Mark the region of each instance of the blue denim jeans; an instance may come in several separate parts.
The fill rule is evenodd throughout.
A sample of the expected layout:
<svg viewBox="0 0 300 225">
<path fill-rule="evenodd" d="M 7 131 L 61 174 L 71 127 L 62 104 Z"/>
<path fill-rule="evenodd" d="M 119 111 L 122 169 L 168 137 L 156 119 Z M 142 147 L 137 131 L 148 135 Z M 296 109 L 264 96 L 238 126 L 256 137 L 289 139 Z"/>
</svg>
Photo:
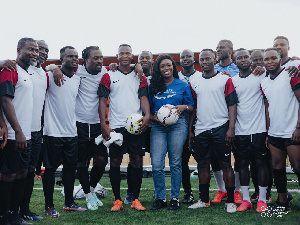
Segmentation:
<svg viewBox="0 0 300 225">
<path fill-rule="evenodd" d="M 186 140 L 188 132 L 188 127 L 186 119 L 182 116 L 178 119 L 177 123 L 166 127 L 156 123 L 153 123 L 152 126 L 150 138 L 150 151 L 152 167 L 154 185 L 155 189 L 155 199 L 162 199 L 166 198 L 165 177 L 164 169 L 165 167 L 165 160 L 166 154 L 168 151 L 170 169 L 171 173 L 171 197 L 179 198 L 180 194 L 181 181 L 182 177 L 182 168 L 181 164 L 182 156 L 183 146 Z"/>
</svg>

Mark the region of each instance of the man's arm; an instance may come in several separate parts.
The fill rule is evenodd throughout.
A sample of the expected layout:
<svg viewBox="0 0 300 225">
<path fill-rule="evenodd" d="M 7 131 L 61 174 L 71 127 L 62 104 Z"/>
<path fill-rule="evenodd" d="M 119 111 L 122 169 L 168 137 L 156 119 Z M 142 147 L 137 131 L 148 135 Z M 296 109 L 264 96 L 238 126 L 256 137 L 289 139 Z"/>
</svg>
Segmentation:
<svg viewBox="0 0 300 225">
<path fill-rule="evenodd" d="M 98 110 L 100 121 L 101 129 L 103 138 L 106 140 L 108 140 L 112 137 L 110 137 L 110 132 L 114 131 L 113 130 L 109 128 L 106 124 L 105 118 L 106 116 L 106 107 L 108 98 L 100 97 L 99 100 L 99 106 Z"/>
<path fill-rule="evenodd" d="M 140 128 L 140 129 L 142 132 L 146 131 L 147 127 L 148 128 L 150 120 L 150 106 L 148 98 L 149 97 L 143 96 L 141 97 L 140 98 L 140 99 L 142 110 L 144 113 L 144 117 L 139 120 L 138 122 L 142 122 L 142 124 Z"/>
<path fill-rule="evenodd" d="M 17 69 L 16 62 L 11 60 L 4 60 L 0 61 L 0 70 L 3 69 L 5 69 L 9 71 L 17 71 Z"/>
<path fill-rule="evenodd" d="M 197 109 L 197 101 L 198 100 L 194 99 L 194 106 L 192 112 L 191 112 L 189 117 L 188 132 L 188 145 L 189 147 L 192 141 L 193 141 L 194 135 L 193 126 L 195 122 Z"/>
<path fill-rule="evenodd" d="M 53 74 L 54 83 L 58 86 L 60 87 L 60 86 L 64 84 L 64 81 L 67 81 L 63 78 L 63 74 L 59 67 L 60 66 L 58 66 L 54 64 L 51 64 L 45 67 L 46 71 L 51 71 Z"/>
<path fill-rule="evenodd" d="M 298 118 L 296 127 L 295 131 L 294 131 L 291 139 L 296 142 L 300 142 L 300 108 L 299 106 L 298 113 Z M 295 90 L 294 93 L 297 99 L 299 104 L 300 104 L 300 90 L 299 88 Z"/>
<path fill-rule="evenodd" d="M 229 126 L 228 130 L 226 134 L 225 141 L 229 143 L 232 143 L 234 141 L 235 135 L 235 126 L 237 115 L 237 109 L 236 104 L 234 104 L 229 106 L 228 105 L 229 119 Z"/>
<path fill-rule="evenodd" d="M 3 141 L 1 145 L 2 150 L 5 146 L 7 142 L 8 133 L 6 124 L 5 124 L 2 114 L 2 110 L 0 107 L 0 122 L 1 132 L 0 137 L 1 137 Z"/>
</svg>

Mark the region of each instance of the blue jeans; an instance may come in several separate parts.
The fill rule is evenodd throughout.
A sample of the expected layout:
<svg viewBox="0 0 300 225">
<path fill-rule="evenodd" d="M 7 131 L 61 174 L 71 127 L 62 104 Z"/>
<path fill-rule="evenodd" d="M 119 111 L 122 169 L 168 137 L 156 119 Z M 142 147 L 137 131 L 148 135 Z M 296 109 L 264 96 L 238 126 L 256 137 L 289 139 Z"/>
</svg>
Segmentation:
<svg viewBox="0 0 300 225">
<path fill-rule="evenodd" d="M 155 188 L 155 199 L 162 199 L 166 198 L 165 177 L 164 169 L 165 167 L 165 160 L 166 154 L 168 151 L 170 169 L 171 173 L 171 197 L 179 198 L 180 194 L 181 181 L 182 177 L 182 168 L 181 164 L 182 156 L 183 146 L 186 140 L 188 132 L 188 127 L 186 119 L 182 116 L 178 119 L 177 123 L 166 127 L 156 123 L 153 123 L 152 126 L 150 138 L 150 151 L 154 184 Z"/>
</svg>

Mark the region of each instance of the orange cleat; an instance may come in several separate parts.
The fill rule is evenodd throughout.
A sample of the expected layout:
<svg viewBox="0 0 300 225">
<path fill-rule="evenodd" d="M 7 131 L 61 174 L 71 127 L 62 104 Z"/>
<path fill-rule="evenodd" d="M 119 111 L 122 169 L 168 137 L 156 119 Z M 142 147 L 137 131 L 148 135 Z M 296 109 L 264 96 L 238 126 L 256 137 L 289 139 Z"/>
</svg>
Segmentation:
<svg viewBox="0 0 300 225">
<path fill-rule="evenodd" d="M 131 208 L 139 211 L 144 211 L 147 209 L 145 208 L 144 208 L 138 199 L 136 199 L 133 201 L 132 202 Z"/>
<path fill-rule="evenodd" d="M 245 211 L 251 208 L 252 208 L 252 203 L 248 202 L 250 201 L 245 200 L 244 199 L 242 203 L 237 209 L 237 211 Z"/>
<path fill-rule="evenodd" d="M 256 212 L 260 212 L 258 213 L 265 212 L 267 209 L 267 203 L 266 203 L 261 200 L 257 202 L 257 207 Z"/>
<path fill-rule="evenodd" d="M 214 203 L 221 203 L 222 199 L 226 197 L 227 197 L 227 191 L 223 192 L 219 190 L 218 191 L 215 197 L 211 202 Z"/>
<path fill-rule="evenodd" d="M 113 202 L 113 207 L 111 209 L 112 212 L 117 212 L 123 209 L 123 202 L 118 199 Z"/>
<path fill-rule="evenodd" d="M 240 191 L 235 191 L 234 194 L 234 202 L 237 204 L 241 204 L 243 202 L 241 196 Z"/>
</svg>

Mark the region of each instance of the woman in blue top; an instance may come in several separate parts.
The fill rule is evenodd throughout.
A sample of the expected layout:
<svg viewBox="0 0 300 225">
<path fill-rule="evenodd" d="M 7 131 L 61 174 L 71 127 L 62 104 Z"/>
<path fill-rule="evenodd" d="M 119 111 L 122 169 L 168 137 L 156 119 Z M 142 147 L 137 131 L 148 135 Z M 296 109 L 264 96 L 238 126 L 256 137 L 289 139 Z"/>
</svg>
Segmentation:
<svg viewBox="0 0 300 225">
<path fill-rule="evenodd" d="M 175 63 L 169 55 L 160 55 L 154 64 L 152 74 L 149 90 L 149 99 L 152 116 L 152 128 L 150 138 L 150 150 L 152 166 L 153 177 L 155 189 L 155 196 L 156 200 L 151 209 L 156 210 L 167 206 L 165 184 L 165 175 L 164 173 L 166 152 L 168 152 L 171 175 L 171 199 L 168 210 L 176 210 L 180 208 L 179 203 L 179 198 L 182 174 L 181 159 L 183 146 L 187 137 L 188 131 L 187 113 L 192 112 L 194 104 L 190 88 L 187 84 L 179 79 Z M 181 115 L 175 124 L 166 126 L 159 121 L 156 115 L 161 106 L 167 104 L 174 105 L 177 110 L 178 115 Z"/>
</svg>

